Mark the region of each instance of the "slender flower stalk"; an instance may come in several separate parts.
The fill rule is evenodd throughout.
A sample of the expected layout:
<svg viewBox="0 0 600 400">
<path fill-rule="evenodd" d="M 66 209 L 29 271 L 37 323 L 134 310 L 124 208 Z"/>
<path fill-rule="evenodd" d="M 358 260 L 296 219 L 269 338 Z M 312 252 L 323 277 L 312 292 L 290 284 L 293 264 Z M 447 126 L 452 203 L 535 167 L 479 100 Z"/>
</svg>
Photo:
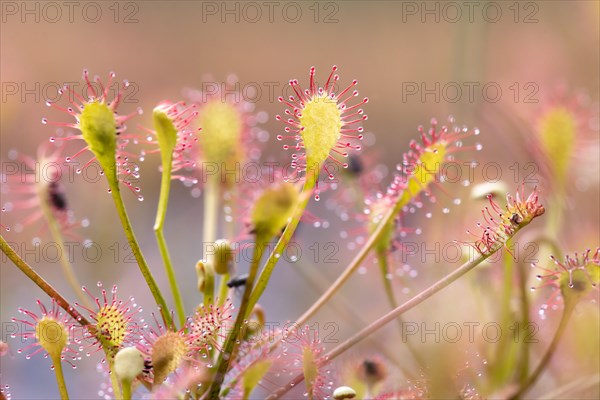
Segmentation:
<svg viewBox="0 0 600 400">
<path fill-rule="evenodd" d="M 521 398 L 537 381 L 548 365 L 556 350 L 556 349 L 562 338 L 575 308 L 574 305 L 564 308 L 562 314 L 558 327 L 547 350 L 542 357 L 538 365 L 531 375 L 528 376 L 520 386 L 516 393 L 512 394 L 509 398 L 509 400 L 515 400 Z"/>
<path fill-rule="evenodd" d="M 113 187 L 112 196 L 124 230 L 132 251 L 135 257 L 141 272 L 158 306 L 164 321 L 166 325 L 172 325 L 172 318 L 169 309 L 148 265 L 142 253 L 134 233 L 120 193 L 119 186 L 115 183 L 110 183 Z"/>
<path fill-rule="evenodd" d="M 58 359 L 51 355 L 52 362 L 54 363 L 54 370 L 60 395 L 62 400 L 68 400 L 69 398 L 68 392 L 64 378 L 63 370 L 62 365 L 59 357 Z"/>
<path fill-rule="evenodd" d="M 518 271 L 519 287 L 519 294 L 521 314 L 521 326 L 529 326 L 530 322 L 530 310 L 529 291 L 527 285 L 527 279 L 526 266 L 519 262 L 517 266 Z M 525 381 L 529 370 L 529 349 L 530 345 L 529 341 L 523 341 L 517 366 L 517 378 L 521 383 Z"/>
<path fill-rule="evenodd" d="M 380 267 L 382 282 L 388 301 L 392 309 L 399 307 L 391 281 L 388 277 L 389 271 L 389 264 L 387 254 L 387 252 L 381 252 L 377 251 L 376 257 Z M 418 352 L 408 339 L 404 342 L 411 355 L 418 364 L 421 369 L 425 369 L 425 362 Z M 397 320 L 401 335 L 404 335 L 404 322 L 402 317 L 398 317 Z"/>
</svg>

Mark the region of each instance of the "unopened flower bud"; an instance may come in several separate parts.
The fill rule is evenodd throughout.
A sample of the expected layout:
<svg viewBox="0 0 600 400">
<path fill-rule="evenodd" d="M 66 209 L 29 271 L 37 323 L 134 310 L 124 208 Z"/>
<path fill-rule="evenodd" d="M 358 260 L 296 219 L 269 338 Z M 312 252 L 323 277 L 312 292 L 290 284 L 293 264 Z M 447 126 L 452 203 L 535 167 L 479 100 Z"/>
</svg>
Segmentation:
<svg viewBox="0 0 600 400">
<path fill-rule="evenodd" d="M 285 182 L 279 185 L 271 187 L 265 190 L 255 203 L 251 216 L 251 220 L 253 227 L 253 231 L 256 235 L 270 238 L 278 234 L 286 225 L 297 205 L 299 196 L 298 191 L 294 185 L 288 182 Z"/>
<path fill-rule="evenodd" d="M 486 200 L 488 195 L 490 194 L 495 197 L 502 198 L 505 196 L 508 191 L 507 185 L 501 181 L 496 182 L 487 182 L 475 185 L 471 190 L 471 198 L 475 200 Z"/>
<path fill-rule="evenodd" d="M 211 263 L 205 260 L 199 260 L 196 265 L 196 271 L 198 280 L 197 284 L 198 286 L 198 290 L 202 293 L 206 293 L 207 290 L 212 290 L 214 287 L 214 269 Z"/>
<path fill-rule="evenodd" d="M 333 393 L 333 398 L 337 400 L 348 399 L 352 399 L 356 397 L 356 391 L 350 387 L 346 386 L 342 386 L 337 388 L 336 388 Z"/>
<path fill-rule="evenodd" d="M 138 376 L 144 370 L 144 358 L 140 350 L 134 347 L 127 347 L 118 351 L 114 359 L 114 364 L 113 368 L 118 378 L 122 381 L 130 382 Z"/>
<path fill-rule="evenodd" d="M 214 244 L 214 254 L 213 263 L 214 271 L 218 274 L 223 275 L 228 273 L 230 264 L 233 260 L 233 253 L 232 249 L 231 244 L 228 240 L 224 239 L 218 239 Z"/>
</svg>

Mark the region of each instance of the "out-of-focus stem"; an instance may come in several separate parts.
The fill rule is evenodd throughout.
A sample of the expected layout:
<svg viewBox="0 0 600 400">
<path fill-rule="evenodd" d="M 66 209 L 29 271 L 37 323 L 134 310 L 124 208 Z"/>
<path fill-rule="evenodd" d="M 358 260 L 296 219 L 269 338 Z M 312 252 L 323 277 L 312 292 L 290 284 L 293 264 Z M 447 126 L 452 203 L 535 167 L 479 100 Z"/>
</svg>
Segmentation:
<svg viewBox="0 0 600 400">
<path fill-rule="evenodd" d="M 387 226 L 393 219 L 402 206 L 397 206 L 405 202 L 399 201 L 396 207 L 392 208 L 386 213 L 373 232 L 365 244 L 347 267 L 337 279 L 327 290 L 296 322 L 300 327 L 304 324 L 325 304 L 326 304 L 335 293 L 350 277 L 354 272 L 362 263 L 371 250 L 381 237 Z"/>
<path fill-rule="evenodd" d="M 553 337 L 549 347 L 534 371 L 520 387 L 517 392 L 509 397 L 509 400 L 515 400 L 522 397 L 536 382 L 548 365 L 564 333 L 574 309 L 575 304 L 572 302 L 565 303 L 565 307 L 558 327 Z"/>
<path fill-rule="evenodd" d="M 396 309 L 398 305 L 390 279 L 387 276 L 389 272 L 389 266 L 387 254 L 385 251 L 377 251 L 376 255 L 380 268 L 384 289 L 389 303 L 392 309 Z M 399 326 L 401 336 L 405 345 L 414 359 L 422 370 L 425 368 L 425 362 L 405 336 L 404 331 L 404 322 L 401 316 L 396 319 Z"/>
<path fill-rule="evenodd" d="M 89 308 L 93 307 L 90 299 L 86 296 L 82 290 L 82 286 L 77 277 L 71 263 L 67 257 L 68 252 L 66 250 L 62 233 L 59 225 L 51 209 L 45 201 L 41 201 L 41 209 L 48 224 L 50 233 L 54 241 L 58 244 L 61 256 L 60 261 L 63 273 L 72 289 L 83 305 Z"/>
<path fill-rule="evenodd" d="M 523 263 L 519 263 L 518 269 L 520 296 L 521 320 L 521 327 L 528 327 L 530 322 L 529 307 L 529 291 L 527 287 L 527 278 L 526 267 Z M 525 340 L 521 343 L 520 357 L 517 366 L 517 377 L 520 383 L 525 383 L 529 369 L 529 341 Z"/>
</svg>

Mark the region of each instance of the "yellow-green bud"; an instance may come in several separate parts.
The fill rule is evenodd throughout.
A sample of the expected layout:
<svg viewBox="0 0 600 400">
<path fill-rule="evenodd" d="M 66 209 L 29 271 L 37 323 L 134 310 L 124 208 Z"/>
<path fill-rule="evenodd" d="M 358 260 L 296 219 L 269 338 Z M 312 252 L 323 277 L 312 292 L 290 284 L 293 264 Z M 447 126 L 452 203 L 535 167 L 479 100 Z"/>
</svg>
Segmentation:
<svg viewBox="0 0 600 400">
<path fill-rule="evenodd" d="M 214 286 L 214 269 L 211 263 L 205 260 L 199 260 L 196 265 L 196 272 L 198 280 L 197 282 L 198 290 L 203 294 L 207 288 Z"/>
<path fill-rule="evenodd" d="M 258 236 L 262 235 L 263 237 L 270 238 L 280 233 L 282 229 L 286 226 L 294 211 L 297 205 L 299 196 L 298 191 L 294 185 L 288 182 L 284 182 L 280 184 L 266 189 L 256 201 L 251 216 L 251 220 L 253 227 L 253 232 Z"/>
<path fill-rule="evenodd" d="M 214 254 L 213 263 L 214 271 L 218 274 L 223 275 L 229 273 L 229 267 L 233 259 L 233 253 L 232 249 L 231 244 L 228 240 L 224 239 L 220 239 L 214 242 Z"/>
</svg>

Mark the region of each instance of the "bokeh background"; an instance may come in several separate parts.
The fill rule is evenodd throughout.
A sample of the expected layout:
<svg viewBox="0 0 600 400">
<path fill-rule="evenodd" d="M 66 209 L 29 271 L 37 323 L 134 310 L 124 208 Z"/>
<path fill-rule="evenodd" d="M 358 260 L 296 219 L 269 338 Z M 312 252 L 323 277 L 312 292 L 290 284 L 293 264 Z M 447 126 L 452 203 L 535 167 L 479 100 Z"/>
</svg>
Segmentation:
<svg viewBox="0 0 600 400">
<path fill-rule="evenodd" d="M 11 149 L 31 155 L 54 131 L 40 123 L 42 116 L 61 121 L 63 115 L 45 106 L 45 98 L 56 96 L 56 88 L 64 82 L 80 82 L 83 67 L 105 78 L 110 70 L 129 80 L 137 90 L 121 108 L 126 113 L 140 106 L 147 112 L 132 122 L 148 126 L 151 108 L 163 99 L 179 100 L 185 87 L 201 88 L 203 82 L 221 82 L 234 73 L 243 88 L 259 87 L 261 91 L 250 99 L 257 109 L 270 115 L 263 128 L 269 135 L 263 157 L 283 161 L 289 156 L 274 138 L 283 128 L 273 117 L 284 110 L 275 98 L 287 92 L 287 81 L 294 78 L 307 83 L 309 68 L 314 65 L 322 81 L 333 64 L 339 65 L 342 83 L 358 78 L 361 95 L 368 96 L 366 130 L 373 145 L 366 151 L 374 162 L 392 170 L 417 134 L 416 127 L 437 116 L 443 122 L 450 113 L 461 123 L 481 128 L 482 152 L 461 155 L 459 159 L 501 164 L 504 182 L 513 190 L 523 178 L 525 163 L 534 160 L 527 144 L 545 100 L 562 87 L 589 95 L 591 109 L 597 108 L 599 87 L 599 5 L 598 1 L 475 2 L 472 16 L 462 3 L 449 8 L 445 2 L 273 2 L 272 15 L 262 2 L 140 1 L 136 2 L 74 2 L 72 12 L 59 2 L 60 17 L 50 2 L 3 2 L 0 47 L 0 71 L 2 83 L 0 158 L 5 162 Z M 312 214 L 329 222 L 327 230 L 304 224 L 297 237 L 307 256 L 297 263 L 280 264 L 262 301 L 269 321 L 284 323 L 300 315 L 344 267 L 355 251 L 339 233 L 349 228 L 323 202 L 310 206 Z M 79 234 L 101 244 L 105 254 L 95 263 L 76 257 L 77 274 L 93 290 L 99 280 L 107 286 L 118 284 L 121 295 L 134 295 L 148 318 L 153 304 L 135 265 L 124 262 L 122 249 L 115 265 L 110 245 L 126 243 L 104 183 L 76 179 L 65 184 L 69 200 L 77 216 L 89 218 L 90 226 Z M 2 340 L 10 343 L 10 353 L 0 358 L 2 386 L 9 385 L 14 399 L 57 397 L 49 360 L 27 360 L 16 353 L 21 344 L 7 337 L 10 321 L 20 307 L 32 309 L 43 294 L 3 257 L 0 273 Z M 495 297 L 502 273 L 493 267 L 476 272 L 408 314 L 405 320 L 428 324 L 473 321 L 483 324 L 499 320 Z M 567 253 L 599 244 L 598 137 L 594 137 L 584 139 L 588 145 L 579 148 L 568 195 L 567 221 L 557 240 Z M 173 184 L 166 232 L 188 309 L 200 300 L 195 287 L 194 262 L 200 258 L 202 203 L 183 185 Z M 540 395 L 582 378 L 598 376 L 599 354 L 597 304 L 583 304 L 551 368 L 532 394 Z M 388 310 L 377 270 L 368 264 L 316 318 L 316 324 L 336 323 L 335 340 L 342 340 Z M 451 197 L 438 192 L 439 204 L 426 206 L 407 218 L 407 225 L 423 233 L 407 236 L 417 243 L 446 243 L 466 239 L 465 228 L 477 222 L 482 204 L 468 200 L 469 188 L 453 184 L 445 186 Z M 143 203 L 125 195 L 137 235 L 162 288 L 168 288 L 152 232 L 159 180 L 156 160 L 148 160 L 142 170 Z M 458 371 L 469 361 L 475 373 L 484 372 L 490 343 L 437 343 L 430 337 L 416 343 L 432 361 L 447 354 L 451 370 Z M 393 276 L 402 300 L 451 270 L 451 265 L 427 255 L 405 260 L 396 259 L 395 271 L 409 264 L 415 278 Z M 341 364 L 383 352 L 405 368 L 414 368 L 393 325 L 361 344 L 341 360 Z M 72 398 L 97 398 L 100 386 L 95 364 L 102 358 L 97 354 L 66 373 Z M 533 296 L 532 315 L 539 328 L 533 348 L 534 361 L 545 349 L 558 320 L 558 312 L 541 321 L 535 315 L 544 295 Z M 73 296 L 59 269 L 59 264 L 30 260 L 37 270 L 60 290 Z M 336 263 L 313 262 L 309 256 L 312 243 L 337 243 Z M 33 237 L 48 238 L 38 226 L 10 233 L 10 240 L 29 247 Z M 24 215 L 2 214 L 3 223 L 13 224 Z M 598 398 L 598 384 L 577 396 Z M 519 180 L 509 167 L 517 161 L 520 166 Z M 454 196 L 465 199 L 459 208 L 450 204 Z M 474 85 L 474 97 L 469 97 L 465 81 Z M 403 378 L 396 367 L 390 367 L 400 383 Z M 423 88 L 434 89 L 435 94 L 423 95 Z M 485 180 L 476 170 L 475 183 Z M 440 211 L 449 203 L 450 213 Z M 461 87 L 461 96 L 452 90 Z"/>
</svg>

